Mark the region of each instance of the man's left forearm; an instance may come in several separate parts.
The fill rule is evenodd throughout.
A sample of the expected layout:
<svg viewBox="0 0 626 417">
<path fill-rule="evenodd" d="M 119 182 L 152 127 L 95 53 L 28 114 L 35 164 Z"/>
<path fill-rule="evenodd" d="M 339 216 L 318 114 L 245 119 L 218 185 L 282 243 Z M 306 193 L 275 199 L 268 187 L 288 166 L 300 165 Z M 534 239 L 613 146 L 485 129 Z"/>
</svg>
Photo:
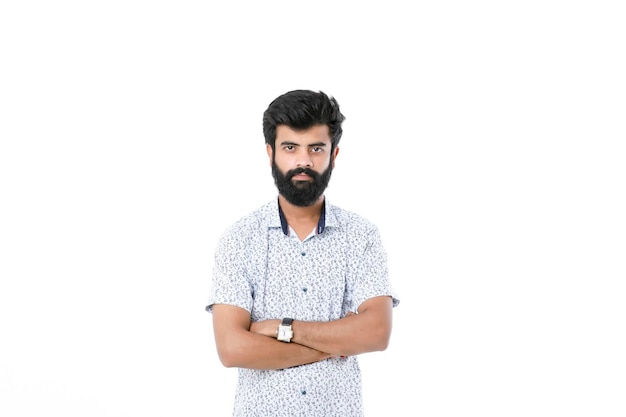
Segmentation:
<svg viewBox="0 0 626 417">
<path fill-rule="evenodd" d="M 392 324 L 392 301 L 390 297 L 383 296 L 369 299 L 359 307 L 359 314 L 349 314 L 345 317 L 337 320 L 326 322 L 313 322 L 294 320 L 292 324 L 293 334 L 292 343 L 297 343 L 321 351 L 326 352 L 334 356 L 350 356 L 368 352 L 385 350 L 388 346 Z M 259 322 L 252 323 L 250 331 L 272 337 L 276 337 L 276 332 L 281 320 L 267 320 Z"/>
</svg>

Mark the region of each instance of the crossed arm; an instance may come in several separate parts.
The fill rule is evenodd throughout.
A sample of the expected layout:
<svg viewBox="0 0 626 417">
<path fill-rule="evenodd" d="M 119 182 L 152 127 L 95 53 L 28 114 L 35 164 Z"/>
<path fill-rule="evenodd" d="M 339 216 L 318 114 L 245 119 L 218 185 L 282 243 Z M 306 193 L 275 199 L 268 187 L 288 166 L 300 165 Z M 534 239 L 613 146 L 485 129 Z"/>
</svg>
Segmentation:
<svg viewBox="0 0 626 417">
<path fill-rule="evenodd" d="M 358 314 L 350 314 L 343 318 L 328 322 L 310 322 L 295 320 L 292 325 L 294 335 L 291 343 L 276 341 L 276 332 L 281 319 L 267 320 L 251 323 L 249 312 L 241 308 L 224 304 L 213 305 L 213 327 L 218 354 L 223 365 L 227 367 L 234 367 L 258 369 L 280 369 L 314 362 L 337 356 L 350 356 L 368 352 L 385 350 L 388 345 L 392 324 L 392 299 L 386 295 L 365 300 L 358 308 Z"/>
</svg>

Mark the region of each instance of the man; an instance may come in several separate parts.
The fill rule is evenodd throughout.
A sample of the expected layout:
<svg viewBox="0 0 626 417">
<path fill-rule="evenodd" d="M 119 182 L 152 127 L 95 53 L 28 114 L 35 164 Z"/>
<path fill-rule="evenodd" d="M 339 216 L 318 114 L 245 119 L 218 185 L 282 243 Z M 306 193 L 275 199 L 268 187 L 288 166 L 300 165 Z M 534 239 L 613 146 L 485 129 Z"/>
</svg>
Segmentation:
<svg viewBox="0 0 626 417">
<path fill-rule="evenodd" d="M 388 278 L 386 255 L 376 226 L 360 216 L 330 204 L 324 196 L 338 153 L 344 118 L 335 99 L 321 92 L 297 90 L 281 95 L 272 102 L 264 113 L 263 126 L 267 152 L 278 194 L 273 200 L 228 228 L 217 245 L 208 311 L 213 314 L 213 325 L 217 351 L 223 366 L 239 368 L 233 416 L 340 416 L 344 417 L 363 416 L 361 377 L 357 356 L 363 353 L 386 350 L 392 327 L 392 308 L 398 304 Z"/>
</svg>

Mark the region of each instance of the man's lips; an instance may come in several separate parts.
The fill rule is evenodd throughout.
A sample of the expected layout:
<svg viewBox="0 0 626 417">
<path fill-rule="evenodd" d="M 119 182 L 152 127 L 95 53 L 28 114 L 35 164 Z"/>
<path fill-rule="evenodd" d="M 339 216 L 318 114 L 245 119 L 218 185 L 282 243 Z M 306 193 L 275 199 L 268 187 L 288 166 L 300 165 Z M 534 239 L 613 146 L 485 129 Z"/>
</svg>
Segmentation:
<svg viewBox="0 0 626 417">
<path fill-rule="evenodd" d="M 295 175 L 292 178 L 292 179 L 300 181 L 307 181 L 311 179 L 311 178 L 309 175 L 302 173 Z"/>
</svg>

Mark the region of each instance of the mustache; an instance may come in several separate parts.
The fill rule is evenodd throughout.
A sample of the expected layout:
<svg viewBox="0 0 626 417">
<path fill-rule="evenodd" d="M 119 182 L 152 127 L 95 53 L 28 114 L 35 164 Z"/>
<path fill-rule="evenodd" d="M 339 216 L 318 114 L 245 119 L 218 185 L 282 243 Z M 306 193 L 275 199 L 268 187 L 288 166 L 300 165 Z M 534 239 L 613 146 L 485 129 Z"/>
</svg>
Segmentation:
<svg viewBox="0 0 626 417">
<path fill-rule="evenodd" d="M 286 177 L 289 181 L 290 180 L 296 175 L 304 173 L 312 178 L 316 179 L 319 175 L 318 173 L 313 170 L 309 168 L 304 167 L 300 167 L 295 169 L 294 169 L 287 172 Z"/>
</svg>

